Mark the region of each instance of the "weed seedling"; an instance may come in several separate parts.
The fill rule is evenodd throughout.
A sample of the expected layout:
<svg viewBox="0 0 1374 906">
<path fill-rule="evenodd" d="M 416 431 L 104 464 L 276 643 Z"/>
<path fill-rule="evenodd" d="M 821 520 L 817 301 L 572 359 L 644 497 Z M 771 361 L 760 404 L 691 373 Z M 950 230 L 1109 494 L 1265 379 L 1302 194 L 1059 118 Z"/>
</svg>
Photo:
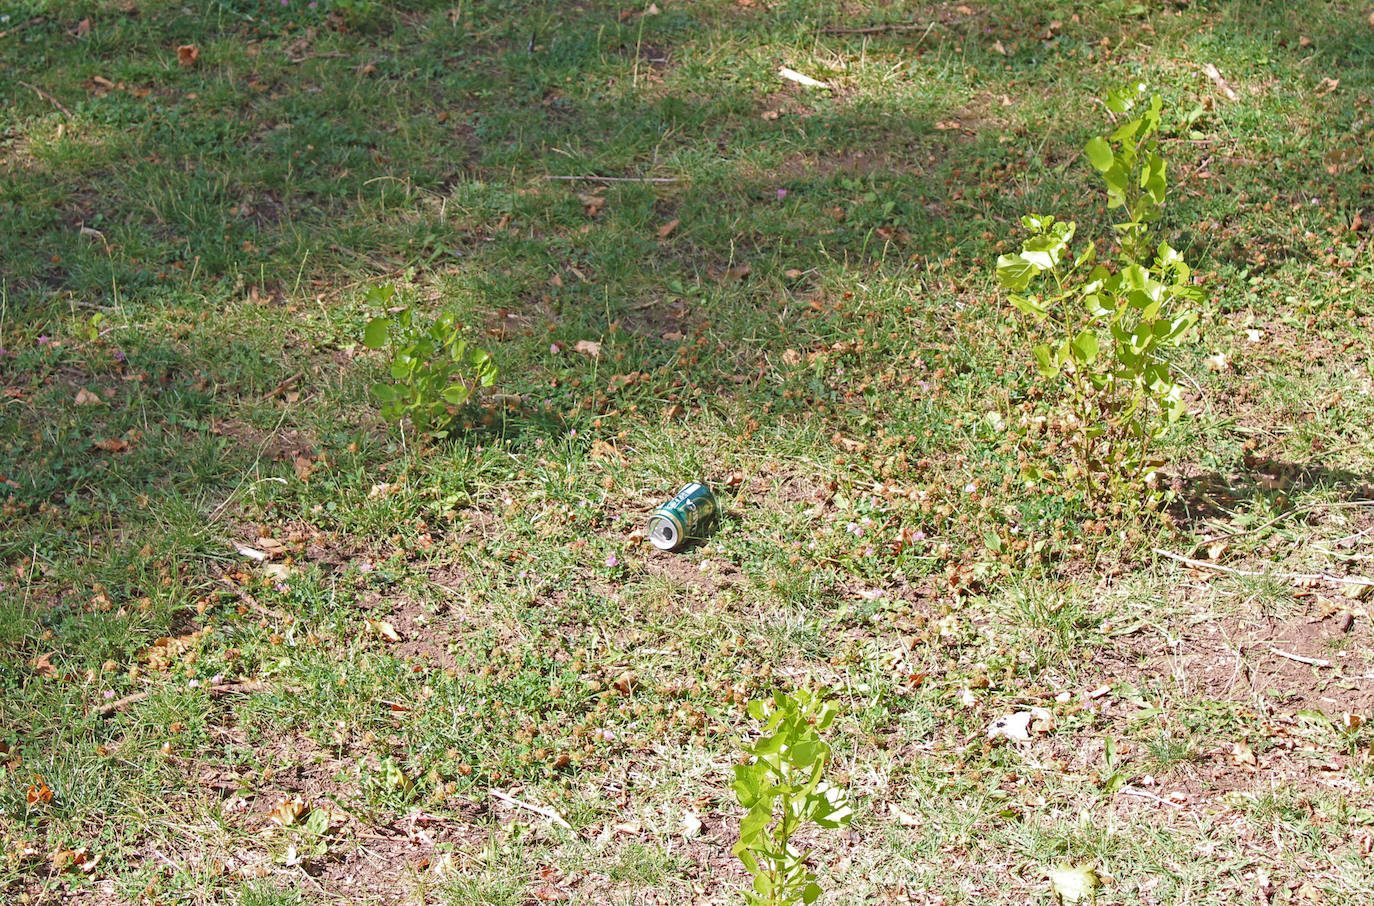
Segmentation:
<svg viewBox="0 0 1374 906">
<path fill-rule="evenodd" d="M 807 869 L 806 854 L 793 844 L 798 831 L 810 823 L 822 828 L 838 828 L 848 824 L 852 813 L 844 791 L 828 783 L 823 777 L 832 750 L 820 735 L 831 725 L 837 712 L 835 705 L 812 693 L 801 690 L 791 695 L 776 691 L 771 699 L 750 702 L 749 715 L 764 723 L 758 740 L 743 748 L 751 760 L 735 767 L 734 790 L 739 803 L 749 811 L 741 821 L 740 838 L 733 851 L 754 876 L 753 890 L 745 895 L 750 906 L 789 906 L 796 903 L 813 904 L 822 893 L 815 874 Z"/>
</svg>

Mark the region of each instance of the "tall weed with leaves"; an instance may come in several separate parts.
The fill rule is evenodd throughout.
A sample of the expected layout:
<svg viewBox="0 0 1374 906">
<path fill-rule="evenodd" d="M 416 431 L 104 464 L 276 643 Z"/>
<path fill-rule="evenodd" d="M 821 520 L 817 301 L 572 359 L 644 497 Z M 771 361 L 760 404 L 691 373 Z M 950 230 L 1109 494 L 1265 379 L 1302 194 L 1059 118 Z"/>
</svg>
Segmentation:
<svg viewBox="0 0 1374 906">
<path fill-rule="evenodd" d="M 480 392 L 493 384 L 498 372 L 488 353 L 462 339 L 462 327 L 450 313 L 443 313 L 427 324 L 418 321 L 412 308 L 406 306 L 397 312 L 394 320 L 386 315 L 374 317 L 365 325 L 363 344 L 370 349 L 389 348 L 388 370 L 392 381 L 373 384 L 370 391 L 380 404 L 383 416 L 396 421 L 408 417 L 418 432 L 436 438 L 444 438 L 461 409 L 473 401 Z M 368 303 L 385 307 L 394 297 L 394 287 L 372 287 L 368 294 Z"/>
<path fill-rule="evenodd" d="M 740 838 L 733 851 L 754 876 L 753 889 L 745 895 L 750 906 L 788 906 L 814 903 L 822 893 L 815 874 L 807 870 L 806 853 L 793 845 L 797 832 L 809 824 L 822 828 L 838 828 L 848 824 L 852 813 L 843 790 L 831 785 L 824 777 L 832 750 L 820 735 L 832 724 L 838 710 L 821 696 L 803 690 L 790 695 L 776 691 L 771 699 L 750 702 L 749 715 L 763 722 L 759 739 L 743 748 L 751 760 L 735 767 L 734 791 L 740 804 L 749 810 L 741 821 Z"/>
<path fill-rule="evenodd" d="M 1139 494 L 1146 478 L 1159 464 L 1152 458 L 1151 447 L 1184 412 L 1182 393 L 1169 360 L 1169 353 L 1198 318 L 1193 306 L 1205 299 L 1182 255 L 1152 234 L 1167 194 L 1166 162 L 1159 151 L 1162 100 L 1157 94 L 1141 105 L 1142 85 L 1107 93 L 1106 108 L 1124 120 L 1108 136 L 1092 138 L 1083 152 L 1104 182 L 1109 209 L 1122 209 L 1126 219 L 1114 224 L 1115 248 L 1113 259 L 1100 260 L 1095 240 L 1073 250 L 1077 224 L 1031 213 L 1021 220 L 1030 233 L 1020 253 L 1000 256 L 995 273 L 1015 308 L 1033 319 L 1039 343 L 1032 350 L 1040 379 L 1057 385 L 1066 414 L 1056 425 L 1067 437 L 1061 466 L 1050 463 L 1027 468 L 1027 478 L 1079 486 L 1091 501 L 1123 501 Z"/>
</svg>

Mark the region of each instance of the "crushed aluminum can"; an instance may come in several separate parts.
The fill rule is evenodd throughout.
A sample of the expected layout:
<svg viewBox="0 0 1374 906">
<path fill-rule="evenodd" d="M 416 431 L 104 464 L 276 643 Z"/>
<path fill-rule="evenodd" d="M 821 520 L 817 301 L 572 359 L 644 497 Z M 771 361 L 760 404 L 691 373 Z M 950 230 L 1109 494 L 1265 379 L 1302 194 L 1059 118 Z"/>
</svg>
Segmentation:
<svg viewBox="0 0 1374 906">
<path fill-rule="evenodd" d="M 649 520 L 647 532 L 648 541 L 660 550 L 669 551 L 679 550 L 690 541 L 702 539 L 706 531 L 715 521 L 719 513 L 719 505 L 714 495 L 708 487 L 699 482 L 693 482 L 682 488 L 672 499 L 655 509 Z"/>
</svg>

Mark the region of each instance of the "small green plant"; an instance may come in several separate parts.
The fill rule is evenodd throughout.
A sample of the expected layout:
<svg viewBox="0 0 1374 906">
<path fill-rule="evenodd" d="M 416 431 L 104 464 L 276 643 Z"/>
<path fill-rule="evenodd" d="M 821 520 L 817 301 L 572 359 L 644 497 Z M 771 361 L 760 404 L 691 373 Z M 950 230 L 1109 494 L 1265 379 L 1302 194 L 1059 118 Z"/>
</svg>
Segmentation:
<svg viewBox="0 0 1374 906">
<path fill-rule="evenodd" d="M 793 842 L 798 831 L 809 823 L 822 828 L 838 828 L 848 824 L 852 813 L 843 790 L 823 779 L 832 749 L 820 736 L 832 723 L 837 713 L 835 705 L 808 691 L 792 693 L 775 692 L 772 698 L 750 702 L 749 715 L 764 723 L 757 741 L 743 747 L 751 760 L 735 767 L 734 791 L 741 806 L 749 810 L 741 821 L 739 841 L 733 851 L 754 876 L 753 889 L 745 895 L 750 906 L 789 906 L 796 903 L 813 904 L 822 892 L 815 875 L 807 869 L 805 852 L 798 849 Z"/>
<path fill-rule="evenodd" d="M 410 419 L 417 431 L 435 437 L 446 437 L 458 412 L 474 400 L 481 390 L 493 384 L 498 372 L 488 353 L 467 343 L 461 336 L 461 326 L 451 314 L 443 313 L 427 326 L 417 321 L 411 307 L 398 310 L 394 322 L 386 314 L 371 319 L 364 329 L 363 344 L 372 350 L 389 346 L 391 382 L 378 382 L 371 387 L 371 393 L 380 402 L 382 415 L 393 420 Z M 367 302 L 386 307 L 396 291 L 390 286 L 370 288 Z"/>
<path fill-rule="evenodd" d="M 1157 147 L 1163 101 L 1156 94 L 1135 118 L 1121 122 L 1109 136 L 1092 138 L 1083 151 L 1105 183 L 1109 209 L 1123 208 L 1127 219 L 1115 224 L 1115 262 L 1099 262 L 1096 241 L 1073 253 L 1076 224 L 1032 213 L 1021 220 L 1031 234 L 1018 254 L 1000 256 L 995 274 L 1017 310 L 1031 317 L 1051 335 L 1032 349 L 1040 378 L 1059 383 L 1068 416 L 1059 426 L 1069 439 L 1062 469 L 1036 465 L 1027 470 L 1030 479 L 1059 480 L 1081 487 L 1090 500 L 1119 499 L 1135 492 L 1156 466 L 1149 449 L 1183 413 L 1182 393 L 1166 355 L 1198 318 L 1190 307 L 1204 298 L 1182 256 L 1165 241 L 1155 242 L 1152 229 L 1167 195 L 1166 164 Z M 1113 114 L 1124 114 L 1137 106 L 1143 85 L 1108 93 L 1105 104 Z"/>
</svg>

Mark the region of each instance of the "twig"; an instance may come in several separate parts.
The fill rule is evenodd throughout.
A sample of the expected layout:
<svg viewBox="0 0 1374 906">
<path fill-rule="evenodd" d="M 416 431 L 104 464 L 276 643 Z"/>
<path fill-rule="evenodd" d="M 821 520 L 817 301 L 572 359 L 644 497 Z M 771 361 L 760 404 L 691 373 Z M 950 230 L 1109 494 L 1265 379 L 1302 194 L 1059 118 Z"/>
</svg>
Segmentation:
<svg viewBox="0 0 1374 906">
<path fill-rule="evenodd" d="M 247 694 L 262 691 L 268 687 L 260 681 L 245 681 L 234 683 L 222 683 L 209 686 L 208 690 L 213 694 L 221 694 L 236 693 Z M 100 706 L 96 711 L 97 715 L 103 717 L 130 705 L 147 699 L 150 695 L 150 690 L 129 695 L 116 701 Z"/>
<path fill-rule="evenodd" d="M 299 371 L 277 384 L 267 395 L 268 399 L 277 397 L 287 390 L 304 376 L 305 371 Z"/>
<path fill-rule="evenodd" d="M 41 88 L 37 86 L 21 80 L 18 80 L 20 84 L 25 86 L 36 92 L 40 98 L 44 99 L 50 102 L 69 118 L 73 117 L 72 112 L 52 95 Z"/>
<path fill-rule="evenodd" d="M 1374 501 L 1366 500 L 1354 500 L 1312 504 L 1299 507 L 1283 512 L 1262 524 L 1253 528 L 1223 534 L 1219 540 L 1227 540 L 1262 531 L 1287 518 L 1316 510 L 1368 506 L 1374 505 Z"/>
<path fill-rule="evenodd" d="M 565 181 L 595 181 L 613 183 L 623 182 L 628 183 L 677 183 L 683 181 L 679 178 L 673 177 L 616 177 L 593 175 L 547 175 L 543 176 L 546 180 Z"/>
<path fill-rule="evenodd" d="M 1168 551 L 1156 548 L 1154 553 L 1195 568 L 1209 570 L 1238 576 L 1327 582 L 1363 586 L 1374 586 L 1374 578 L 1355 576 L 1342 577 L 1323 574 L 1306 574 L 1244 570 L 1196 560 Z"/>
<path fill-rule="evenodd" d="M 289 620 L 289 615 L 260 603 L 252 596 L 226 577 L 221 576 L 216 580 L 247 606 L 261 615 L 285 622 Z"/>
<path fill-rule="evenodd" d="M 1185 808 L 1184 804 L 1173 802 L 1157 795 L 1143 790 L 1138 790 L 1128 786 L 1124 786 L 1118 791 L 1123 794 L 1134 796 L 1151 800 L 1160 804 L 1179 809 Z"/>
<path fill-rule="evenodd" d="M 852 27 L 830 26 L 820 29 L 825 34 L 840 35 L 851 34 L 858 35 L 875 34 L 891 32 L 905 32 L 918 30 L 923 27 L 918 23 L 890 23 L 888 24 L 865 27 Z M 922 41 L 937 24 L 933 21 L 923 28 Z"/>
<path fill-rule="evenodd" d="M 1321 668 L 1327 668 L 1331 667 L 1331 662 L 1327 660 L 1299 655 L 1278 649 L 1271 646 L 1269 650 L 1276 655 L 1297 662 Z"/>
<path fill-rule="evenodd" d="M 571 826 L 555 811 L 531 804 L 515 798 L 492 787 L 488 792 L 491 796 L 516 807 L 522 808 L 546 817 L 552 822 L 567 829 L 572 830 Z"/>
</svg>

